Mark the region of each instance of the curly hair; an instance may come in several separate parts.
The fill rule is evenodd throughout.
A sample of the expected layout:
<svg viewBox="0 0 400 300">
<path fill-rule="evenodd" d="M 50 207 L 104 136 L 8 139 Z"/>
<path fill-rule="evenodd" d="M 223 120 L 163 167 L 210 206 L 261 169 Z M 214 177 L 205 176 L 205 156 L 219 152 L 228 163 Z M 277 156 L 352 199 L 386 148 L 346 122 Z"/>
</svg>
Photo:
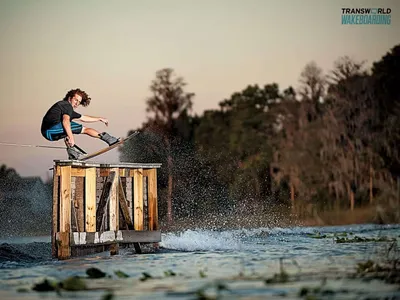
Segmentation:
<svg viewBox="0 0 400 300">
<path fill-rule="evenodd" d="M 82 100 L 80 104 L 85 107 L 89 105 L 91 100 L 91 99 L 88 94 L 84 91 L 78 88 L 77 89 L 73 89 L 69 91 L 68 92 L 65 96 L 63 100 L 67 100 L 71 97 L 75 96 L 76 94 L 82 97 Z"/>
</svg>

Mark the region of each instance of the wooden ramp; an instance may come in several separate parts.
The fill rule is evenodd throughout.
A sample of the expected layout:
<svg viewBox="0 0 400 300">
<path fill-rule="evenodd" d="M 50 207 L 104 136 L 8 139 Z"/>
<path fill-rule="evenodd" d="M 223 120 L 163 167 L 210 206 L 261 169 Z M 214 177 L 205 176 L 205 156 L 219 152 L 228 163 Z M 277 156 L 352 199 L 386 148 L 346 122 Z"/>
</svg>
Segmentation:
<svg viewBox="0 0 400 300">
<path fill-rule="evenodd" d="M 161 240 L 158 222 L 157 189 L 157 170 L 162 164 L 148 164 L 126 163 L 111 164 L 87 162 L 72 160 L 55 160 L 53 172 L 53 205 L 52 228 L 52 257 L 60 259 L 67 259 L 73 256 L 77 256 L 109 250 L 111 254 L 117 254 L 120 244 L 128 247 L 133 246 L 136 253 L 141 253 L 141 244 L 151 244 L 156 247 Z"/>
</svg>

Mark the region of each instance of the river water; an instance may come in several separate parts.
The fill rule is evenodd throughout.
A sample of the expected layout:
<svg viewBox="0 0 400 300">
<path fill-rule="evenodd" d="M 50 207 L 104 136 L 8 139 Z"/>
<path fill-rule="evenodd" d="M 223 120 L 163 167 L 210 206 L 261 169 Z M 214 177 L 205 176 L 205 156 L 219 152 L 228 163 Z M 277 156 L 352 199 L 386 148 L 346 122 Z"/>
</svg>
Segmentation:
<svg viewBox="0 0 400 300">
<path fill-rule="evenodd" d="M 173 233 L 162 233 L 161 249 L 153 253 L 135 254 L 133 249 L 122 249 L 119 254 L 114 256 L 104 253 L 62 261 L 51 259 L 50 237 L 11 238 L 0 240 L 0 299 L 180 299 L 221 299 L 400 299 L 399 285 L 389 284 L 377 279 L 365 280 L 350 277 L 357 270 L 357 263 L 371 259 L 377 262 L 393 258 L 395 248 L 399 246 L 400 225 L 379 225 L 368 224 L 347 226 L 319 227 L 265 228 L 217 231 L 203 230 L 189 230 Z M 33 286 L 46 280 L 60 282 L 74 276 L 83 277 L 86 290 L 70 291 L 65 290 L 42 292 L 32 290 Z M 91 268 L 96 268 L 107 274 L 105 278 L 89 279 L 86 271 Z M 375 241 L 351 243 L 337 243 L 337 237 L 352 240 L 356 237 L 374 239 Z M 389 242 L 376 240 L 382 237 L 396 240 Z"/>
</svg>

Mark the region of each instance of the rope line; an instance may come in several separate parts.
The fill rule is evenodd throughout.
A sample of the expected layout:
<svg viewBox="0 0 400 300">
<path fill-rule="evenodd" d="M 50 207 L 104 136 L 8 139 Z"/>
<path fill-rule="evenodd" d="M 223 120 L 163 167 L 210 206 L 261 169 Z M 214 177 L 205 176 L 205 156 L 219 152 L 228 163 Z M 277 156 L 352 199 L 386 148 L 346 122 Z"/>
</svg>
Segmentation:
<svg viewBox="0 0 400 300">
<path fill-rule="evenodd" d="M 26 144 L 22 144 L 8 143 L 0 142 L 0 145 L 9 146 L 29 147 L 42 148 L 60 149 L 66 149 L 66 147 L 56 146 L 37 145 Z"/>
</svg>

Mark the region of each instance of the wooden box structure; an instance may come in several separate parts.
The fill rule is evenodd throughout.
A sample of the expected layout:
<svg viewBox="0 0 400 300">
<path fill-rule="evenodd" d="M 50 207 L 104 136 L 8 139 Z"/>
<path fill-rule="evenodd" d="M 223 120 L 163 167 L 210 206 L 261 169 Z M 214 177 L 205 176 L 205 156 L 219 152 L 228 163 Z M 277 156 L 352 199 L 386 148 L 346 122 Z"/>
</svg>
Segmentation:
<svg viewBox="0 0 400 300">
<path fill-rule="evenodd" d="M 161 240 L 161 234 L 158 223 L 157 194 L 157 168 L 161 168 L 161 164 L 122 163 L 114 164 L 83 162 L 72 160 L 54 160 L 53 177 L 53 205 L 52 228 L 52 257 L 60 259 L 67 259 L 71 257 L 110 250 L 111 254 L 117 254 L 120 244 L 128 247 L 133 245 L 137 253 L 141 253 L 140 243 L 157 245 Z"/>
</svg>

